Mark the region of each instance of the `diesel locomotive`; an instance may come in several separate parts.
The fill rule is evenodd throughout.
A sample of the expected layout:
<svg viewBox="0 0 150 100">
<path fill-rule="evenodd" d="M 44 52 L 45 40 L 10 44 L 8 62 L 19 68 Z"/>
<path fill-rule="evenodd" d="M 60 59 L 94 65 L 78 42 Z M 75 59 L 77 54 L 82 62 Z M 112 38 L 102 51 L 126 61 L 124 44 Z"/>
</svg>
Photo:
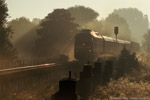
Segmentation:
<svg viewBox="0 0 150 100">
<path fill-rule="evenodd" d="M 97 58 L 109 56 L 115 56 L 120 54 L 120 52 L 124 47 L 131 52 L 139 52 L 140 50 L 140 44 L 132 41 L 127 41 L 113 38 L 101 35 L 98 35 L 98 33 L 91 30 L 85 29 L 81 31 L 75 36 L 74 53 L 74 57 L 78 60 L 96 60 Z"/>
</svg>

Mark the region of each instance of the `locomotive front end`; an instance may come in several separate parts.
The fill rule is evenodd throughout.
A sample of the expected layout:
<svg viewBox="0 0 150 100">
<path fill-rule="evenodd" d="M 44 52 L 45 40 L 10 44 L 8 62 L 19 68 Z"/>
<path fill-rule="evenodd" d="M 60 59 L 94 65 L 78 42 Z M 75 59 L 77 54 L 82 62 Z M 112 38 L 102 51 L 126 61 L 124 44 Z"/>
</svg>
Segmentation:
<svg viewBox="0 0 150 100">
<path fill-rule="evenodd" d="M 93 40 L 90 34 L 91 30 L 83 30 L 75 36 L 75 40 L 74 51 L 74 57 L 78 60 L 91 61 L 93 58 L 93 48 L 92 50 L 93 46 Z"/>
</svg>

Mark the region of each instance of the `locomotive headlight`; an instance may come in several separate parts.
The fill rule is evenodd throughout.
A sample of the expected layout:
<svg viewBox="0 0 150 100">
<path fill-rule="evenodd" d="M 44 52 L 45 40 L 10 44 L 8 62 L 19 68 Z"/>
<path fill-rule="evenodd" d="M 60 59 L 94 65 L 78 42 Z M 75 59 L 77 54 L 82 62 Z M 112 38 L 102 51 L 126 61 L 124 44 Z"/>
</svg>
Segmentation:
<svg viewBox="0 0 150 100">
<path fill-rule="evenodd" d="M 91 48 L 90 50 L 89 48 L 89 52 L 92 52 Z"/>
<path fill-rule="evenodd" d="M 85 46 L 87 44 L 84 43 L 81 45 Z"/>
</svg>

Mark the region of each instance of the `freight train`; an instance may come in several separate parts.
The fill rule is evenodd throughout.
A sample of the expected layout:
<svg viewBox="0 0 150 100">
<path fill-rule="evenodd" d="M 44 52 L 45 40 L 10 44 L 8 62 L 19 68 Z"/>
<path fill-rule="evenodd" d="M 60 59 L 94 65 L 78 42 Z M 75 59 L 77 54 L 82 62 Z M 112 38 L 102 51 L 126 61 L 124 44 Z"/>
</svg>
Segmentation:
<svg viewBox="0 0 150 100">
<path fill-rule="evenodd" d="M 132 41 L 127 41 L 113 38 L 101 35 L 98 35 L 97 32 L 92 31 L 92 30 L 85 29 L 83 30 L 75 36 L 74 53 L 74 57 L 78 60 L 95 60 L 100 57 L 107 56 L 115 56 L 120 54 L 120 52 L 124 47 L 131 52 L 139 52 L 140 50 L 140 44 Z"/>
</svg>

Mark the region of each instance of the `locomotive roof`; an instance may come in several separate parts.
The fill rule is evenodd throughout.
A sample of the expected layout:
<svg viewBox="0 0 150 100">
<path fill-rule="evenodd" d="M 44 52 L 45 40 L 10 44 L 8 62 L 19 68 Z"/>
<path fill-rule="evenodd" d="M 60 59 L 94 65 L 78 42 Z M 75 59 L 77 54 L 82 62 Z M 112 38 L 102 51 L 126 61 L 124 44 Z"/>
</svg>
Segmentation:
<svg viewBox="0 0 150 100">
<path fill-rule="evenodd" d="M 97 35 L 98 32 L 91 31 L 90 33 L 94 38 L 98 38 L 103 39 L 106 41 L 115 42 L 116 40 L 115 38 L 113 38 L 106 36 L 101 35 Z M 130 44 L 130 41 L 128 41 L 117 39 L 117 40 L 118 44 L 119 43 L 126 44 Z"/>
</svg>

